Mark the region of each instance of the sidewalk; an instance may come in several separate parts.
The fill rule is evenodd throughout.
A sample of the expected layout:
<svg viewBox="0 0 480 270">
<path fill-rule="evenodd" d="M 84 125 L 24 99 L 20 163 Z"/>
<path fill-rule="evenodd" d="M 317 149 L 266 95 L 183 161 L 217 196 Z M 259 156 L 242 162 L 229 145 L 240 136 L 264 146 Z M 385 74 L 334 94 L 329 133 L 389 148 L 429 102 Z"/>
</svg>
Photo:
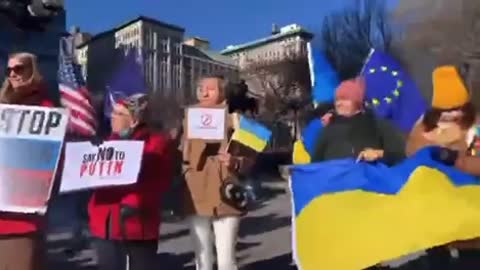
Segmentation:
<svg viewBox="0 0 480 270">
<path fill-rule="evenodd" d="M 288 270 L 296 269 L 291 265 L 290 218 L 290 197 L 286 191 L 288 187 L 287 182 L 278 178 L 274 179 L 264 176 L 257 179 L 262 184 L 258 191 L 260 197 L 259 204 L 246 216 L 242 220 L 239 234 L 240 238 L 237 246 L 239 263 L 242 269 L 251 270 L 256 269 L 261 270 L 265 269 Z M 65 214 L 68 219 L 56 219 L 55 225 L 63 230 L 52 230 L 48 237 L 48 253 L 50 260 L 49 269 L 94 270 L 96 263 L 96 256 L 94 251 L 86 245 L 76 252 L 69 252 L 73 245 L 78 243 L 76 236 L 72 231 L 65 231 L 69 224 L 75 224 L 75 216 L 70 212 Z M 185 221 L 170 223 L 166 222 L 161 225 L 161 238 L 159 242 L 159 254 L 158 258 L 163 268 L 171 270 L 189 269 L 193 270 L 193 257 L 192 246 L 189 235 L 188 227 Z M 59 209 L 57 214 L 61 216 L 62 212 L 71 211 L 70 205 L 63 203 Z M 74 199 L 71 203 L 74 205 Z"/>
</svg>

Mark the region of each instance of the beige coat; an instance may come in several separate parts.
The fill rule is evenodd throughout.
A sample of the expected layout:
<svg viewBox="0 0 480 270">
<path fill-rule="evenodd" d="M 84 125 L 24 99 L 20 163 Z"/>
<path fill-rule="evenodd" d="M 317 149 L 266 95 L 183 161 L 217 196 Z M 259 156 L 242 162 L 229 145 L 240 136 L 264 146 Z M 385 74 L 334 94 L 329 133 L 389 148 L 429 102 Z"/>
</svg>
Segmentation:
<svg viewBox="0 0 480 270">
<path fill-rule="evenodd" d="M 227 130 L 227 134 L 226 139 L 219 143 L 210 143 L 206 141 L 197 139 L 188 140 L 184 134 L 181 145 L 183 154 L 183 170 L 185 174 L 186 186 L 184 200 L 184 209 L 186 215 L 198 215 L 212 217 L 234 215 L 241 215 L 243 213 L 223 202 L 220 193 L 221 183 L 236 173 L 231 169 L 221 164 L 216 158 L 218 152 L 226 149 L 228 145 L 228 139 L 233 132 L 233 115 L 227 114 L 226 122 Z M 235 168 L 242 171 L 248 170 L 253 164 L 254 158 L 237 155 L 233 155 Z M 188 130 L 184 121 L 184 131 Z M 226 105 L 220 105 L 216 107 L 226 107 Z"/>
<path fill-rule="evenodd" d="M 443 146 L 459 151 L 460 155 L 455 165 L 458 169 L 466 173 L 477 176 L 480 176 L 480 157 L 473 156 L 469 156 L 467 151 L 470 143 L 471 139 L 469 135 L 470 130 L 464 130 L 460 139 L 449 143 Z M 419 120 L 414 127 L 409 135 L 407 142 L 406 148 L 406 152 L 407 156 L 411 156 L 420 149 L 427 146 L 436 145 L 440 144 L 436 141 L 427 139 L 424 135 L 424 125 Z"/>
</svg>

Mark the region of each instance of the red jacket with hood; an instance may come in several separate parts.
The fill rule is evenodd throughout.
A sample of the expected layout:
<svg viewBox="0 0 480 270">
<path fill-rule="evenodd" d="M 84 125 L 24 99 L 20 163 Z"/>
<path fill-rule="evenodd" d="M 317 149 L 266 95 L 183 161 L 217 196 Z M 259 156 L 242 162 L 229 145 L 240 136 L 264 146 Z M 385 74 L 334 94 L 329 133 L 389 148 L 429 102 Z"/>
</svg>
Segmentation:
<svg viewBox="0 0 480 270">
<path fill-rule="evenodd" d="M 33 233 L 43 229 L 45 222 L 45 217 L 36 215 L 30 215 L 7 213 L 0 213 L 0 236 L 11 235 L 21 235 Z M 44 84 L 29 93 L 27 96 L 22 97 L 20 101 L 15 103 L 15 105 L 25 105 L 36 106 L 53 107 L 54 104 L 48 97 L 47 87 Z"/>
<path fill-rule="evenodd" d="M 90 228 L 93 236 L 104 239 L 125 240 L 156 240 L 159 236 L 159 229 L 161 216 L 160 212 L 161 206 L 161 195 L 169 188 L 173 175 L 173 169 L 171 149 L 171 145 L 167 136 L 150 132 L 146 127 L 140 127 L 131 135 L 130 140 L 140 140 L 145 141 L 140 172 L 137 183 L 129 186 L 115 187 L 107 188 L 96 190 L 90 200 L 88 208 L 90 219 Z M 122 206 L 127 206 L 137 210 L 137 214 L 125 220 L 122 227 L 120 214 Z M 118 136 L 112 135 L 109 140 L 119 140 Z"/>
</svg>

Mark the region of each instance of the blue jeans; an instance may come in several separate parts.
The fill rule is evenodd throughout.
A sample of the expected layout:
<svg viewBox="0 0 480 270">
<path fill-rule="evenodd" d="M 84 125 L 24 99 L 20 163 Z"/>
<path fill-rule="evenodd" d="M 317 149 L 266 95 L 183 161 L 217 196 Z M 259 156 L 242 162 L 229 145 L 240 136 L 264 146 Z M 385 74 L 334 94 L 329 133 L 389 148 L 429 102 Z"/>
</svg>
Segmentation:
<svg viewBox="0 0 480 270">
<path fill-rule="evenodd" d="M 158 269 L 157 254 L 156 255 L 157 247 L 157 240 L 149 241 L 118 241 L 101 239 L 95 238 L 93 241 L 93 245 L 98 257 L 98 270 L 127 270 L 127 262 L 129 265 L 128 270 L 145 270 Z"/>
</svg>

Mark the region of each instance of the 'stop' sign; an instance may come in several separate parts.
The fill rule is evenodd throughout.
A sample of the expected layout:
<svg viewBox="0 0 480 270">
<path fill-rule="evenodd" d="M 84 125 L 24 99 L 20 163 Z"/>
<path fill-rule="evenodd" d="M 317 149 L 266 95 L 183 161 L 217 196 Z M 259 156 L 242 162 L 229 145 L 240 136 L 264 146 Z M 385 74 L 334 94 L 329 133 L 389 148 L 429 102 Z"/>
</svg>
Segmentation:
<svg viewBox="0 0 480 270">
<path fill-rule="evenodd" d="M 5 105 L 3 103 L 0 107 L 0 137 L 12 137 L 28 139 L 39 139 L 62 140 L 65 134 L 66 127 L 68 122 L 68 113 L 65 109 L 59 108 L 50 108 L 35 106 Z"/>
</svg>

